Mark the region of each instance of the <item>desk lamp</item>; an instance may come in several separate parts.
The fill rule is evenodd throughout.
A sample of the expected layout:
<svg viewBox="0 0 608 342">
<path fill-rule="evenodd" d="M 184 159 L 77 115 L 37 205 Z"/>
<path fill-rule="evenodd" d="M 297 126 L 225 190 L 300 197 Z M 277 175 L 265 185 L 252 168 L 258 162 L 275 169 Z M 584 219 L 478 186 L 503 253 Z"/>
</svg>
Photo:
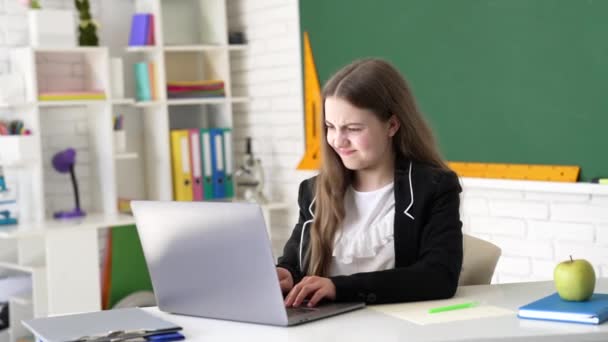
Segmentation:
<svg viewBox="0 0 608 342">
<path fill-rule="evenodd" d="M 58 219 L 73 218 L 85 216 L 85 212 L 81 210 L 80 205 L 78 186 L 75 175 L 75 171 L 74 169 L 76 152 L 72 147 L 55 154 L 52 160 L 52 164 L 55 170 L 61 173 L 70 173 L 74 193 L 75 201 L 75 208 L 70 211 L 60 211 L 54 213 L 54 218 Z"/>
</svg>

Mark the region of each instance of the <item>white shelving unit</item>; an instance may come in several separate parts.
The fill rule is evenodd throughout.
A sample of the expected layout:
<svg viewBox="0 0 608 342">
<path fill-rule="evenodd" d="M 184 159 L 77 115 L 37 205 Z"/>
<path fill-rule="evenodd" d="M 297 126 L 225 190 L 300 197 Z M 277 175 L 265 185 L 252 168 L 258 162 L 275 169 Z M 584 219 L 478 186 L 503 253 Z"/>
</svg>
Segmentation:
<svg viewBox="0 0 608 342">
<path fill-rule="evenodd" d="M 122 47 L 117 54 L 116 48 L 96 47 L 61 49 L 18 48 L 12 51 L 11 68 L 25 77 L 26 97 L 25 102 L 0 106 L 18 110 L 22 120 L 34 135 L 11 141 L 0 137 L 0 167 L 4 158 L 8 165 L 19 169 L 19 175 L 28 181 L 29 187 L 19 191 L 20 214 L 18 227 L 0 228 L 0 271 L 31 274 L 33 291 L 31 298 L 14 298 L 21 316 L 27 315 L 27 306 L 31 306 L 31 315 L 38 317 L 54 314 L 99 310 L 101 306 L 98 233 L 101 228 L 134 224 L 133 217 L 118 214 L 117 197 L 157 200 L 173 200 L 173 190 L 169 136 L 171 129 L 225 127 L 233 127 L 232 104 L 248 102 L 248 98 L 232 92 L 230 54 L 246 51 L 246 45 L 228 45 L 226 0 L 134 0 L 132 10 L 113 14 L 130 23 L 132 14 L 146 12 L 154 15 L 156 46 Z M 74 221 L 57 221 L 50 218 L 51 214 L 45 204 L 44 170 L 49 167 L 43 156 L 41 117 L 57 109 L 78 107 L 87 112 L 90 140 L 89 147 L 94 174 L 92 203 L 85 218 Z M 105 91 L 106 99 L 91 101 L 38 101 L 41 82 L 36 60 L 59 55 L 79 56 L 87 68 L 86 82 L 89 88 Z M 218 79 L 224 80 L 226 96 L 221 98 L 168 99 L 166 88 L 167 81 L 191 81 Z M 136 102 L 132 63 L 154 62 L 158 99 L 148 102 Z M 111 88 L 110 56 L 123 58 L 125 73 L 125 98 L 112 98 Z M 124 114 L 127 140 L 127 152 L 115 153 L 112 128 L 112 115 L 118 111 Z M 283 203 L 271 203 L 262 207 L 269 226 L 272 211 L 286 209 Z M 20 331 L 14 330 L 9 340 L 14 341 Z M 2 147 L 11 145 L 10 153 L 5 153 Z M 121 9 L 129 5 L 120 2 Z"/>
<path fill-rule="evenodd" d="M 133 62 L 153 62 L 155 67 L 156 99 L 148 102 L 136 102 L 135 106 L 143 112 L 143 133 L 145 144 L 144 156 L 148 194 L 153 198 L 163 200 L 173 200 L 173 189 L 171 174 L 170 131 L 174 129 L 228 127 L 233 127 L 232 107 L 234 103 L 243 103 L 249 99 L 232 94 L 230 56 L 231 51 L 243 51 L 247 46 L 232 46 L 228 44 L 228 26 L 225 0 L 182 0 L 178 1 L 160 0 L 136 0 L 135 11 L 139 13 L 151 13 L 154 17 L 155 46 L 126 47 L 125 51 Z M 225 85 L 225 97 L 215 98 L 187 98 L 173 99 L 167 97 L 166 84 L 171 81 L 195 81 L 221 79 Z M 126 65 L 125 70 L 133 69 L 131 65 Z"/>
<path fill-rule="evenodd" d="M 13 341 L 27 335 L 18 320 L 55 314 L 97 310 L 101 308 L 98 233 L 98 229 L 134 223 L 132 217 L 119 214 L 117 210 L 117 165 L 122 162 L 121 157 L 127 156 L 132 157 L 132 153 L 114 154 L 112 118 L 116 106 L 133 105 L 133 99 L 113 99 L 110 89 L 109 54 L 106 47 L 58 49 L 23 47 L 11 50 L 11 66 L 13 71 L 22 75 L 25 81 L 25 99 L 24 103 L 6 104 L 2 107 L 17 114 L 10 119 L 21 119 L 32 134 L 28 136 L 0 136 L 0 164 L 6 172 L 16 175 L 19 217 L 19 224 L 14 226 L 0 226 L 0 275 L 25 274 L 31 276 L 32 286 L 31 298 L 17 297 L 9 299 L 11 326 L 0 341 Z M 83 206 L 88 215 L 81 219 L 60 221 L 52 219 L 52 213 L 45 200 L 46 192 L 44 173 L 53 172 L 50 161 L 44 152 L 43 137 L 46 127 L 41 123 L 45 120 L 51 120 L 60 108 L 82 110 L 86 113 L 89 137 L 88 150 L 92 179 L 90 192 L 92 196 L 90 205 Z M 79 101 L 38 101 L 38 94 L 43 91 L 62 91 L 49 81 L 45 83 L 38 69 L 40 61 L 48 59 L 59 60 L 63 58 L 79 61 L 83 66 L 83 84 L 86 89 L 103 91 L 107 98 L 103 100 Z"/>
</svg>

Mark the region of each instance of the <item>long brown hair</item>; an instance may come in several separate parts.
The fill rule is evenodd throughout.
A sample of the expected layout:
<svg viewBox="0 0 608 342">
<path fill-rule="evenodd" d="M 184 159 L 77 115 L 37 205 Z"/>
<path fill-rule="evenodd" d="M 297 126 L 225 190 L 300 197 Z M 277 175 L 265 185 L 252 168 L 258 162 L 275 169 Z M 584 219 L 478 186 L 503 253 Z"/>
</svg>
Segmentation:
<svg viewBox="0 0 608 342">
<path fill-rule="evenodd" d="M 447 168 L 438 150 L 432 131 L 416 105 L 414 98 L 406 81 L 396 68 L 386 61 L 379 59 L 364 59 L 355 61 L 335 73 L 325 85 L 322 93 L 324 105 L 327 97 L 338 97 L 361 109 L 371 110 L 380 121 L 387 122 L 393 114 L 400 121 L 400 126 L 393 139 L 393 150 L 396 158 L 404 158 L 426 163 L 439 168 Z M 325 276 L 329 274 L 335 234 L 340 228 L 345 215 L 344 202 L 344 195 L 353 178 L 353 171 L 346 168 L 337 153 L 331 148 L 326 139 L 325 114 L 323 112 L 322 149 L 323 163 L 316 181 L 315 219 L 311 226 L 309 248 L 306 255 L 309 260 L 307 274 Z"/>
</svg>

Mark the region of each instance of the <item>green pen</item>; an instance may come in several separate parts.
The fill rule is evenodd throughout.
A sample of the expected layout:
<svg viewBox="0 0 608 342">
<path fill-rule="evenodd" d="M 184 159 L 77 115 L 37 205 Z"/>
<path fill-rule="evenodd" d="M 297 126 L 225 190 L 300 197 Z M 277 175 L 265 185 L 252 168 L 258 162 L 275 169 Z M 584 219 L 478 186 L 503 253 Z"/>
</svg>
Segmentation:
<svg viewBox="0 0 608 342">
<path fill-rule="evenodd" d="M 478 305 L 478 302 L 469 302 L 465 303 L 457 304 L 452 305 L 434 308 L 433 308 L 428 311 L 430 314 L 461 309 L 470 308 L 474 307 Z"/>
</svg>

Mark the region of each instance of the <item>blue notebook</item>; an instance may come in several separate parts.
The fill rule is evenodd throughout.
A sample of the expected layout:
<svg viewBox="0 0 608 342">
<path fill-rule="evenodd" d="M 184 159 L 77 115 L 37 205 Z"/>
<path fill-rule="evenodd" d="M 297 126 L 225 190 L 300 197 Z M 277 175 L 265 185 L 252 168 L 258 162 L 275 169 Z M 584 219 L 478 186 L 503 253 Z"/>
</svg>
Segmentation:
<svg viewBox="0 0 608 342">
<path fill-rule="evenodd" d="M 557 293 L 553 294 L 526 305 L 519 308 L 518 317 L 528 319 L 533 319 L 559 321 L 580 323 L 593 324 L 599 324 L 608 319 L 608 294 L 595 294 L 587 301 L 581 302 L 565 301 L 561 299 Z"/>
</svg>

